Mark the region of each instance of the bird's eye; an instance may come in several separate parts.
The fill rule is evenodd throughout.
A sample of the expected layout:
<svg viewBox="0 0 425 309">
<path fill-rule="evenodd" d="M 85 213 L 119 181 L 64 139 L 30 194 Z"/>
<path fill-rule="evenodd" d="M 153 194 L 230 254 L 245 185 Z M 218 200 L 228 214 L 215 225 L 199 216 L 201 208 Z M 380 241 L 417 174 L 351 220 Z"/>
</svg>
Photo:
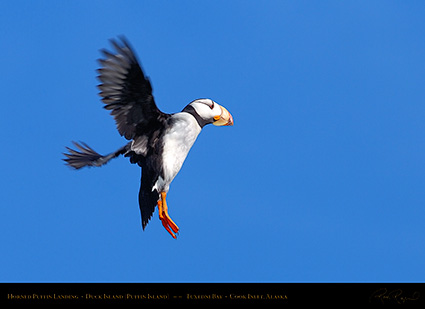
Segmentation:
<svg viewBox="0 0 425 309">
<path fill-rule="evenodd" d="M 214 109 L 214 101 L 212 101 L 212 105 L 210 106 L 211 110 Z"/>
</svg>

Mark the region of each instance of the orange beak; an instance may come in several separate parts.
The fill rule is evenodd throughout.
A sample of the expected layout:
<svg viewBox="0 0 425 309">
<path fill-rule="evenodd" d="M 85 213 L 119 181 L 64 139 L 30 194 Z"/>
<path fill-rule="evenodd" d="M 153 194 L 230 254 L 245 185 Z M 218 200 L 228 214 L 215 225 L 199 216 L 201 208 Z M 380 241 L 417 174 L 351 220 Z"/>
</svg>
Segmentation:
<svg viewBox="0 0 425 309">
<path fill-rule="evenodd" d="M 221 110 L 221 115 L 219 116 L 214 117 L 215 121 L 214 120 L 213 125 L 218 126 L 233 126 L 233 124 L 234 124 L 232 115 L 222 106 L 220 106 Z"/>
</svg>

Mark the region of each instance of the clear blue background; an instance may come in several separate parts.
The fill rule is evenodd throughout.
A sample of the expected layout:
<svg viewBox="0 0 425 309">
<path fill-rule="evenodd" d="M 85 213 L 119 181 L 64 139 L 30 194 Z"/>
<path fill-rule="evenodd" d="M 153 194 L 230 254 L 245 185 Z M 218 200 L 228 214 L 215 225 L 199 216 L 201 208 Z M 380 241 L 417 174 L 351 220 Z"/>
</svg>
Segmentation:
<svg viewBox="0 0 425 309">
<path fill-rule="evenodd" d="M 425 3 L 420 1 L 215 1 L 1 1 L 0 6 L 1 171 L 0 188 L 0 282 L 326 282 L 425 281 Z M 100 48 L 110 47 L 108 39 L 125 34 L 132 44 L 152 81 L 157 105 L 165 112 L 177 112 L 194 99 L 207 96 L 227 107 L 234 117 L 235 127 L 206 127 L 199 137 L 181 171 L 172 184 L 168 200 L 171 216 L 181 229 L 178 240 L 171 239 L 155 214 L 146 230 L 142 232 L 137 200 L 141 170 L 124 158 L 115 159 L 105 167 L 74 171 L 63 165 L 62 153 L 72 140 L 82 140 L 101 153 L 111 152 L 127 142 L 117 133 L 113 118 L 104 110 L 97 94 L 95 72 Z"/>
</svg>

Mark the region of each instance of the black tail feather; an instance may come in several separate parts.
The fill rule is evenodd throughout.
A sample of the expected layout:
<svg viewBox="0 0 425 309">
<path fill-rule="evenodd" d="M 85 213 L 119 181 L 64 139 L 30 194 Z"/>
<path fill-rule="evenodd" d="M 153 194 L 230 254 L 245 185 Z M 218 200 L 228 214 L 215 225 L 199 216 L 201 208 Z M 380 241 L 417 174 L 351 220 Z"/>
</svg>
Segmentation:
<svg viewBox="0 0 425 309">
<path fill-rule="evenodd" d="M 153 214 L 159 198 L 159 194 L 156 189 L 152 189 L 156 180 L 158 177 L 156 173 L 145 164 L 142 163 L 142 173 L 140 189 L 139 194 L 139 204 L 141 215 L 142 223 L 142 227 L 144 231 Z"/>
</svg>

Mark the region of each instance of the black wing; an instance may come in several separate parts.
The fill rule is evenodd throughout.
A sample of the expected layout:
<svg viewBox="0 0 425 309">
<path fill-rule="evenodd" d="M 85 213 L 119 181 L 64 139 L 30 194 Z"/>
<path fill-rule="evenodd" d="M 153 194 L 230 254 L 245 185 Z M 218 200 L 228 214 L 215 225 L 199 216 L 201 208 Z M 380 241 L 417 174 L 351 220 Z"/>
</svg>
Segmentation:
<svg viewBox="0 0 425 309">
<path fill-rule="evenodd" d="M 83 142 L 77 143 L 78 142 L 73 142 L 77 150 L 66 147 L 69 152 L 63 154 L 67 157 L 63 159 L 66 163 L 66 164 L 75 169 L 79 169 L 86 166 L 101 166 L 105 164 L 110 160 L 126 153 L 130 148 L 130 143 L 121 148 L 116 151 L 105 156 L 101 155 L 95 151 L 93 149 Z"/>
<path fill-rule="evenodd" d="M 156 106 L 152 93 L 152 88 L 149 79 L 145 76 L 141 67 L 138 62 L 134 53 L 125 38 L 121 37 L 120 42 L 113 40 L 110 40 L 115 50 L 114 54 L 106 50 L 101 50 L 105 58 L 98 60 L 102 67 L 98 71 L 99 74 L 98 79 L 102 82 L 98 86 L 102 100 L 106 104 L 105 109 L 110 110 L 115 119 L 118 131 L 124 137 L 129 140 L 133 139 L 137 134 L 143 134 L 149 128 L 153 126 L 157 126 L 161 118 L 168 114 L 162 113 Z"/>
</svg>

